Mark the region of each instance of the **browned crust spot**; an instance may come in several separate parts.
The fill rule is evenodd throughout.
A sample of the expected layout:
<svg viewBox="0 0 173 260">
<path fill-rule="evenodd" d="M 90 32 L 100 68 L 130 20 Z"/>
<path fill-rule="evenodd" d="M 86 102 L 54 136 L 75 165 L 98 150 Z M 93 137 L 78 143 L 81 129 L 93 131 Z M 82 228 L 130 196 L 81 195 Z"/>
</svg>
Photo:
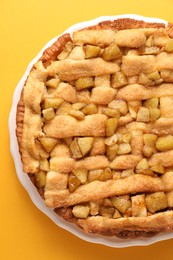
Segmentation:
<svg viewBox="0 0 173 260">
<path fill-rule="evenodd" d="M 173 24 L 172 23 L 168 23 L 167 30 L 170 37 L 173 38 Z"/>
<path fill-rule="evenodd" d="M 63 48 L 67 42 L 71 41 L 72 43 L 72 40 L 70 34 L 66 33 L 68 34 L 65 34 L 59 37 L 55 42 L 55 43 L 46 49 L 43 53 L 41 58 L 39 59 L 44 63 L 42 64 L 46 67 L 52 62 L 50 61 L 54 61 L 57 57 L 59 53 L 63 50 Z"/>
<path fill-rule="evenodd" d="M 119 30 L 130 29 L 147 28 L 165 28 L 165 24 L 161 23 L 150 23 L 142 21 L 129 18 L 122 18 L 120 19 L 119 19 L 111 21 L 105 21 L 101 22 L 97 25 L 93 26 L 90 26 L 89 29 L 106 29 Z"/>
<path fill-rule="evenodd" d="M 17 105 L 16 120 L 16 134 L 19 147 L 19 151 L 21 155 L 22 153 L 22 139 L 23 127 L 24 111 L 25 111 L 23 99 L 23 89 L 21 93 L 20 99 Z"/>
</svg>

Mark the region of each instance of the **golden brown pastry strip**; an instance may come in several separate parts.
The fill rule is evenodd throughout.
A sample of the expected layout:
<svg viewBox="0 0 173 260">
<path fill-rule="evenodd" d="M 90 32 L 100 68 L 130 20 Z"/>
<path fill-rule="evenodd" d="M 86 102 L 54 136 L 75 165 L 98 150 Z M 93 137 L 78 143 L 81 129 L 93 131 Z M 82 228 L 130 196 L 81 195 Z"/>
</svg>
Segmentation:
<svg viewBox="0 0 173 260">
<path fill-rule="evenodd" d="M 127 56 L 123 56 L 122 61 L 122 70 L 126 76 L 135 76 L 140 74 L 141 72 L 144 73 L 148 74 L 156 70 L 157 69 L 156 64 L 156 58 L 152 55 L 136 56 L 138 55 L 129 55 Z"/>
<path fill-rule="evenodd" d="M 51 96 L 63 99 L 63 100 L 68 102 L 73 103 L 77 102 L 77 97 L 75 88 L 71 85 L 67 83 L 61 82 L 60 84 L 59 82 L 58 88 L 57 88 L 50 93 L 52 94 L 47 94 L 49 98 Z"/>
<path fill-rule="evenodd" d="M 44 132 L 45 132 L 47 136 L 51 137 L 62 138 L 76 136 L 97 136 L 97 137 L 106 135 L 105 134 L 105 122 L 107 118 L 107 116 L 100 114 L 95 114 L 97 115 L 93 115 L 85 116 L 85 120 L 79 121 L 73 117 L 68 115 L 57 115 L 53 120 L 46 122 L 45 126 L 44 127 Z"/>
<path fill-rule="evenodd" d="M 90 44 L 97 45 L 101 44 L 104 45 L 108 45 L 113 41 L 114 41 L 116 37 L 116 33 L 112 30 L 90 30 L 84 29 L 86 30 L 77 31 L 73 33 L 73 39 L 75 44 L 77 45 Z"/>
<path fill-rule="evenodd" d="M 91 102 L 95 103 L 96 104 L 106 105 L 113 100 L 116 94 L 116 90 L 112 88 L 109 87 L 109 88 L 105 86 L 106 87 L 97 87 L 93 88 L 91 95 Z"/>
<path fill-rule="evenodd" d="M 135 130 L 131 132 L 132 136 L 131 143 L 132 154 L 137 156 L 142 155 L 143 143 L 143 132 L 139 130 Z"/>
<path fill-rule="evenodd" d="M 170 97 L 161 97 L 160 100 L 160 104 L 161 116 L 167 118 L 173 118 L 173 96 L 168 96 Z"/>
<path fill-rule="evenodd" d="M 172 96 L 173 94 L 173 84 L 168 84 L 164 83 L 156 87 L 148 87 L 146 88 L 145 86 L 137 84 L 128 85 L 124 87 L 119 90 L 117 95 L 117 99 L 123 99 L 127 101 L 136 100 L 143 100 L 156 97 Z"/>
<path fill-rule="evenodd" d="M 173 58 L 173 54 L 171 53 L 161 52 L 163 53 L 158 54 L 157 58 L 156 59 L 156 65 L 158 70 L 160 71 L 165 70 L 169 70 L 173 71 L 173 64 L 172 62 Z"/>
<path fill-rule="evenodd" d="M 130 155 L 124 155 L 116 156 L 114 160 L 110 163 L 110 167 L 113 169 L 122 169 L 120 170 L 133 168 L 137 165 L 141 158 L 140 156 L 137 156 L 129 154 Z"/>
<path fill-rule="evenodd" d="M 111 219 L 98 216 L 96 216 L 90 217 L 86 219 L 82 219 L 78 220 L 78 224 L 88 233 L 98 233 L 106 235 L 114 235 L 121 231 L 122 230 L 134 230 L 157 231 L 163 231 L 167 230 L 168 231 L 172 229 L 173 227 L 172 220 L 173 216 L 173 212 L 172 211 L 168 211 L 163 213 L 158 213 L 154 215 L 146 217 L 133 217 L 117 219 Z"/>
<path fill-rule="evenodd" d="M 107 62 L 100 58 L 94 58 L 96 59 L 82 60 L 68 60 L 56 61 L 49 66 L 48 69 L 49 73 L 58 73 L 59 76 L 62 81 L 66 81 L 75 80 L 81 77 L 96 76 L 104 74 L 111 74 L 116 72 L 119 71 L 119 66 L 117 63 Z"/>
<path fill-rule="evenodd" d="M 60 191 L 53 188 L 49 189 L 50 174 L 48 176 L 45 191 L 45 198 L 46 204 L 50 207 L 64 207 L 80 203 L 89 201 L 94 199 L 95 200 L 103 198 L 110 197 L 115 195 L 119 195 L 142 192 L 151 192 L 164 191 L 168 191 L 173 188 L 173 178 L 168 187 L 167 184 L 169 179 L 173 174 L 172 172 L 167 172 L 163 178 L 155 177 L 148 176 L 140 174 L 133 175 L 127 178 L 123 179 L 113 180 L 109 180 L 105 182 L 95 181 L 81 186 L 76 190 L 72 193 L 68 192 L 66 197 L 59 199 L 59 191 L 61 195 L 61 189 Z M 56 177 L 54 173 L 54 183 L 56 183 Z M 52 183 L 52 177 L 51 180 Z M 97 187 L 97 189 L 94 188 Z"/>
<path fill-rule="evenodd" d="M 156 123 L 152 123 L 148 125 L 150 130 L 151 130 L 152 133 L 156 133 L 158 135 L 162 135 L 173 134 L 173 118 L 159 118 L 159 119 L 154 122 Z"/>
<path fill-rule="evenodd" d="M 136 122 L 132 122 L 126 125 L 128 131 L 133 131 L 135 129 L 142 131 L 144 133 L 152 133 L 156 134 L 160 136 L 160 135 L 164 135 L 173 134 L 173 122 L 172 118 L 160 118 L 153 123 L 148 123 Z"/>
<path fill-rule="evenodd" d="M 173 152 L 172 150 L 170 151 L 157 153 L 153 155 L 149 161 L 149 164 L 152 166 L 158 164 L 159 164 L 165 167 L 169 167 L 173 166 Z"/>
<path fill-rule="evenodd" d="M 134 29 L 130 30 L 124 30 L 116 32 L 115 32 L 111 30 L 86 30 L 88 29 L 84 30 L 78 31 L 73 34 L 74 39 L 74 43 L 78 45 L 87 44 L 100 45 L 100 43 L 104 45 L 108 45 L 114 42 L 118 45 L 121 46 L 126 47 L 137 48 L 144 45 L 146 40 L 146 38 L 143 31 L 138 30 Z"/>
<path fill-rule="evenodd" d="M 50 169 L 53 171 L 59 171 L 65 173 L 69 173 L 73 171 L 75 169 L 81 169 L 79 168 L 91 170 L 105 168 L 109 166 L 109 164 L 108 160 L 106 156 L 101 156 L 97 155 L 99 156 L 87 157 L 86 158 L 76 161 L 75 159 L 69 158 L 59 158 L 55 157 L 50 159 Z"/>
</svg>

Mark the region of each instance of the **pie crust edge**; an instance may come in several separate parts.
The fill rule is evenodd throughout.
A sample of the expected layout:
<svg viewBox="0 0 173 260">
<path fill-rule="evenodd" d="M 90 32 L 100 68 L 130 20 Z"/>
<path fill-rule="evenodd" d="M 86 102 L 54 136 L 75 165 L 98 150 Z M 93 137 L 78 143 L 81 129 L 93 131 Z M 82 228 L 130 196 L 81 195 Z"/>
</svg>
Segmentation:
<svg viewBox="0 0 173 260">
<path fill-rule="evenodd" d="M 134 224 L 129 222 L 125 219 L 122 221 L 126 222 L 121 227 L 113 228 L 113 220 L 100 221 L 98 216 L 93 223 L 88 222 L 89 226 L 85 227 L 82 220 L 77 221 L 75 217 L 73 216 L 70 208 L 66 209 L 62 208 L 63 209 L 55 209 L 55 212 L 66 220 L 76 224 L 80 227 L 84 228 L 85 231 L 91 233 L 96 233 L 109 236 L 116 236 L 120 238 L 135 238 L 143 236 L 147 237 L 155 235 L 160 232 L 167 230 L 172 230 L 173 227 L 171 223 L 169 226 L 169 220 L 171 220 L 172 216 L 168 216 L 168 218 L 163 219 L 161 215 L 156 215 L 154 220 L 155 228 L 149 227 L 149 231 L 146 227 L 137 228 Z M 104 21 L 97 25 L 89 27 L 91 29 L 105 29 L 109 28 L 121 30 L 123 29 L 142 28 L 158 28 L 165 27 L 165 24 L 155 23 L 147 23 L 143 21 L 134 20 L 129 18 L 125 19 L 120 19 L 113 21 Z M 45 50 L 42 55 L 40 59 L 46 67 L 61 51 L 62 51 L 66 42 L 71 41 L 70 34 L 66 34 L 58 38 L 56 42 L 50 47 Z M 23 123 L 25 110 L 24 106 L 23 97 L 23 90 L 22 92 L 17 106 L 16 123 L 16 134 L 18 142 L 20 155 L 22 155 L 23 151 L 22 141 Z M 168 24 L 167 28 L 170 32 L 170 35 L 173 35 L 173 24 Z M 34 180 L 29 172 L 28 174 L 34 184 Z M 38 189 L 38 191 L 43 198 L 42 191 Z M 150 223 L 150 217 L 147 217 L 147 219 Z M 140 220 L 143 221 L 143 219 Z"/>
</svg>

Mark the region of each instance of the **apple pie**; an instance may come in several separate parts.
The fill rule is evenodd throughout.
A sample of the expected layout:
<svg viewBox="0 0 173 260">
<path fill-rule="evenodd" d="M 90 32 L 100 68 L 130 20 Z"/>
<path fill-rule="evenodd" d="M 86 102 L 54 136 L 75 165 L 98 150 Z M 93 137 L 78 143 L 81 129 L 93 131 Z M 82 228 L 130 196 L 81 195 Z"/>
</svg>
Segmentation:
<svg viewBox="0 0 173 260">
<path fill-rule="evenodd" d="M 85 232 L 123 238 L 132 238 L 146 236 L 153 236 L 160 232 L 167 232 L 173 230 L 173 28 L 173 24 L 149 23 L 133 19 L 123 18 L 118 20 L 104 21 L 99 24 L 61 35 L 52 46 L 47 48 L 31 70 L 24 85 L 17 108 L 17 122 L 16 132 L 24 174 L 28 174 L 31 180 L 31 185 L 35 185 L 46 206 L 53 209 L 56 213 L 67 221 L 75 224 Z"/>
</svg>

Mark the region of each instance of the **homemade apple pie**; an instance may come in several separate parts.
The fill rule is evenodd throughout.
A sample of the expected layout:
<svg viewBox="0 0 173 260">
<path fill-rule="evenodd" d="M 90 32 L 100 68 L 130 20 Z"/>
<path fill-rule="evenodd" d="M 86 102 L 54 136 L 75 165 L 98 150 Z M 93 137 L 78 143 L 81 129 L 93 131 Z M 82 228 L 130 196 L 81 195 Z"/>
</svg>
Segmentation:
<svg viewBox="0 0 173 260">
<path fill-rule="evenodd" d="M 144 236 L 152 236 L 160 232 L 165 232 L 173 229 L 173 28 L 173 24 L 149 23 L 132 19 L 119 19 L 112 21 L 105 21 L 93 26 L 60 36 L 54 44 L 45 50 L 30 72 L 23 88 L 17 111 L 17 127 L 16 131 L 24 172 L 30 176 L 31 180 L 44 200 L 47 207 L 53 208 L 55 212 L 66 220 L 74 223 L 86 232 L 124 238 Z"/>
</svg>

